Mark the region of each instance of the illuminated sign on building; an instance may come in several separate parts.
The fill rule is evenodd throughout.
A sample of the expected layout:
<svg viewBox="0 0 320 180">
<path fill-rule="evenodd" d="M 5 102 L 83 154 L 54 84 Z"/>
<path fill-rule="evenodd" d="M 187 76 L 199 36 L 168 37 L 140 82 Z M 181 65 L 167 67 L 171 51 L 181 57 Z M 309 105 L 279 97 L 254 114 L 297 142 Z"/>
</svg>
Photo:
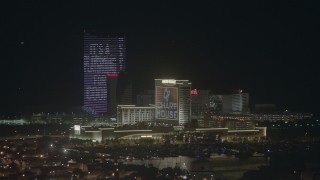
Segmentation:
<svg viewBox="0 0 320 180">
<path fill-rule="evenodd" d="M 198 93 L 197 89 L 193 89 L 192 91 L 191 89 L 191 95 L 197 95 Z"/>
<path fill-rule="evenodd" d="M 172 87 L 165 87 L 157 86 L 156 89 L 156 118 L 159 119 L 177 120 L 178 118 L 178 88 Z"/>
<path fill-rule="evenodd" d="M 176 80 L 172 79 L 163 79 L 162 82 L 164 84 L 171 84 L 175 85 L 176 84 Z"/>
<path fill-rule="evenodd" d="M 110 73 L 105 75 L 108 77 L 118 77 L 118 74 L 116 73 Z"/>
</svg>

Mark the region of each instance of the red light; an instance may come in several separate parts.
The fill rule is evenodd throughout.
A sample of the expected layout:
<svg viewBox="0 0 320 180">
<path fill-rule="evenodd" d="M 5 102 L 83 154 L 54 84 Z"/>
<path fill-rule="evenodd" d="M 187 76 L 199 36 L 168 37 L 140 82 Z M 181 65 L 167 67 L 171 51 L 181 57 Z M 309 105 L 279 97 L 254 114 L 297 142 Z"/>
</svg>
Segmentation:
<svg viewBox="0 0 320 180">
<path fill-rule="evenodd" d="M 110 73 L 105 75 L 108 77 L 118 77 L 118 74 L 116 73 Z"/>
<path fill-rule="evenodd" d="M 192 91 L 191 89 L 191 95 L 197 95 L 198 94 L 197 89 L 193 89 Z"/>
</svg>

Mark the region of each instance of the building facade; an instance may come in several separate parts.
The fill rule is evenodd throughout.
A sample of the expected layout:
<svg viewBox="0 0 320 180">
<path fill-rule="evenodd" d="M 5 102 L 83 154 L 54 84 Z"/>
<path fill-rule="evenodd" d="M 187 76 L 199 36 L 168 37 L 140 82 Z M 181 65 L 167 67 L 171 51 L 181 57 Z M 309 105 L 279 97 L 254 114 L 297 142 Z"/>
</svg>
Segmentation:
<svg viewBox="0 0 320 180">
<path fill-rule="evenodd" d="M 232 108 L 233 112 L 249 112 L 249 93 L 240 93 L 236 94 L 232 94 Z"/>
<path fill-rule="evenodd" d="M 217 114 L 221 114 L 223 111 L 223 103 L 222 98 L 223 100 L 223 95 L 209 95 L 209 111 L 212 113 Z"/>
<path fill-rule="evenodd" d="M 209 108 L 209 90 L 202 90 L 194 89 L 192 90 L 191 91 L 191 101 L 192 117 L 199 118 L 203 118 L 206 113 L 208 112 Z"/>
<path fill-rule="evenodd" d="M 112 36 L 104 35 L 93 33 L 85 32 L 84 35 L 84 105 L 83 107 L 85 111 L 91 114 L 96 115 L 103 114 L 108 112 L 108 96 L 109 92 L 108 81 L 108 76 L 118 76 L 119 73 L 126 71 L 125 63 L 126 59 L 126 53 L 125 38 L 122 36 Z"/>
<path fill-rule="evenodd" d="M 191 121 L 191 83 L 187 80 L 163 79 L 155 79 L 155 120 L 162 120 L 171 122 L 174 124 L 183 125 L 188 125 Z"/>
<path fill-rule="evenodd" d="M 108 100 L 107 98 L 108 104 L 108 114 L 113 116 L 116 115 L 117 111 L 117 105 L 131 105 L 132 103 L 132 85 L 131 80 L 127 77 L 130 77 L 125 73 L 121 73 L 119 74 L 109 74 L 107 75 L 108 87 Z"/>
<path fill-rule="evenodd" d="M 118 126 L 127 125 L 133 125 L 139 122 L 152 121 L 154 120 L 155 116 L 155 107 L 151 106 L 147 107 L 138 107 L 134 105 L 118 105 L 117 108 L 117 122 Z"/>
<path fill-rule="evenodd" d="M 133 104 L 133 89 L 132 80 L 129 74 L 127 73 L 122 73 L 120 74 L 119 74 L 117 86 L 117 95 L 116 93 L 117 101 L 117 105 L 124 105 Z"/>
<path fill-rule="evenodd" d="M 147 106 L 151 104 L 154 104 L 155 102 L 155 94 L 154 90 L 146 90 L 136 96 L 136 101 L 138 106 Z"/>
<path fill-rule="evenodd" d="M 235 113 L 233 112 L 240 113 L 248 113 L 250 112 L 249 101 L 249 93 L 240 93 L 236 94 L 224 95 L 222 97 L 222 103 L 223 113 Z"/>
</svg>

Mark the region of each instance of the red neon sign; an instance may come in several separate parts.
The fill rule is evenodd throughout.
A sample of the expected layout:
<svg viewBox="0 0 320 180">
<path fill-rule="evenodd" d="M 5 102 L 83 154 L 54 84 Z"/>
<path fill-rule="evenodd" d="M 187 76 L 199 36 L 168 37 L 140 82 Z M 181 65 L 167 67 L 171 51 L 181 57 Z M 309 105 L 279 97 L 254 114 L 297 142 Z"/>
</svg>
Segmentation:
<svg viewBox="0 0 320 180">
<path fill-rule="evenodd" d="M 105 75 L 108 77 L 118 77 L 118 74 L 116 73 L 110 73 Z"/>
<path fill-rule="evenodd" d="M 193 89 L 192 91 L 191 89 L 191 95 L 197 95 L 198 94 L 197 89 Z"/>
</svg>

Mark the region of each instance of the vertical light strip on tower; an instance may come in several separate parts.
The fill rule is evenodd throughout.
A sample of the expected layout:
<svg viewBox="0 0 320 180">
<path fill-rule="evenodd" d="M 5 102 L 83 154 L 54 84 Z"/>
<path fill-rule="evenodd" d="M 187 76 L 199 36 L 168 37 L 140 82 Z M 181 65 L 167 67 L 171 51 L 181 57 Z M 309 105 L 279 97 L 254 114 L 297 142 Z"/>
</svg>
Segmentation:
<svg viewBox="0 0 320 180">
<path fill-rule="evenodd" d="M 85 33 L 84 36 L 84 109 L 91 114 L 95 115 L 105 113 L 107 112 L 108 91 L 107 82 L 107 74 L 117 74 L 126 70 L 125 63 L 126 58 L 125 53 L 126 52 L 125 39 L 124 37 L 99 37 L 91 34 Z"/>
</svg>

